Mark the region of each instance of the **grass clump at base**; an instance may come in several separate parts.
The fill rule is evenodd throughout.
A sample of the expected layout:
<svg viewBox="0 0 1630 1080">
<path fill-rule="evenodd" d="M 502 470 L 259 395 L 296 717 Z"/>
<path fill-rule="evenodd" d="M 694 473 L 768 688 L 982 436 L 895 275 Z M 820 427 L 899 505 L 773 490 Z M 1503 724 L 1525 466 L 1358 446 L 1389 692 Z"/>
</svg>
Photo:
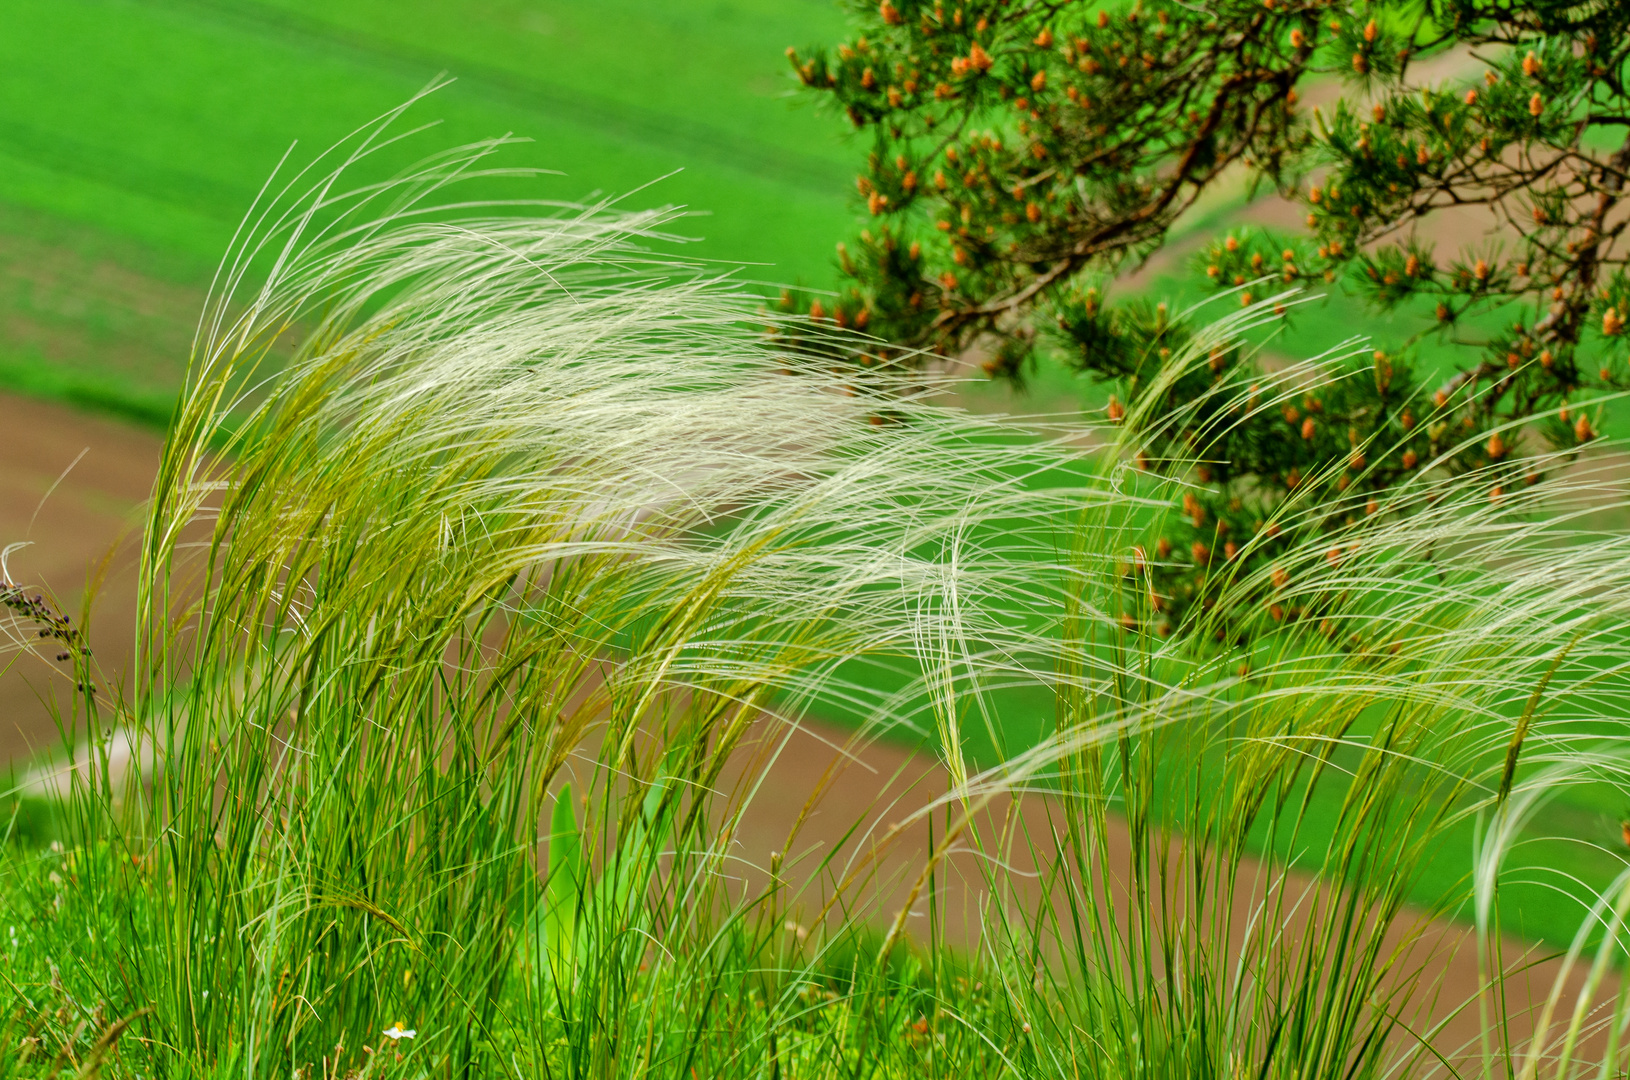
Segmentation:
<svg viewBox="0 0 1630 1080">
<path fill-rule="evenodd" d="M 1249 680 L 1207 645 L 1211 624 L 1171 639 L 1144 632 L 1137 530 L 1172 494 L 1156 477 L 1082 468 L 1079 450 L 927 403 L 918 377 L 856 385 L 815 360 L 779 355 L 741 330 L 750 301 L 704 273 L 650 255 L 669 218 L 551 207 L 540 217 L 438 199 L 448 183 L 482 169 L 491 144 L 440 156 L 385 188 L 338 185 L 375 130 L 259 210 L 208 306 L 144 534 L 138 679 L 117 689 L 71 650 L 77 692 L 63 729 L 79 754 L 57 846 L 4 848 L 6 1030 L 1 1075 L 218 1076 L 1384 1076 L 1538 1050 L 1603 1055 L 1600 1012 L 1537 1032 L 1515 998 L 1435 986 L 1427 929 L 1402 905 L 1446 830 L 1473 821 L 1481 846 L 1463 854 L 1485 974 L 1501 985 L 1500 863 L 1526 814 L 1564 781 L 1621 777 L 1612 704 L 1623 699 L 1619 634 L 1630 593 L 1630 552 L 1623 538 L 1561 536 L 1516 499 L 1490 507 L 1473 484 L 1428 480 L 1340 539 L 1292 548 L 1281 593 L 1312 617 L 1260 635 Z M 910 721 L 933 733 L 950 782 L 890 828 L 857 827 L 792 860 L 812 806 L 763 859 L 741 840 L 800 710 L 836 694 L 864 703 L 869 730 Z M 981 770 L 964 749 L 1009 686 L 1028 686 L 1057 703 L 1053 734 Z M 1295 851 L 1310 791 L 1330 788 L 1341 810 L 1333 840 L 1301 860 L 1317 877 L 1277 873 L 1245 855 L 1252 836 Z M 236 394 L 290 326 L 305 336 L 270 387 L 247 403 Z M 864 659 L 905 671 L 901 693 L 878 694 L 844 674 Z M 927 823 L 929 850 L 901 868 L 888 853 L 911 825 Z M 1237 590 L 1219 565 L 1212 618 L 1232 626 Z M 1577 943 L 1618 957 L 1618 923 L 1608 916 Z M 242 284 L 254 247 L 280 256 L 265 286 Z M 1132 416 L 1113 438 L 1131 449 L 1146 419 Z M 1452 1026 L 1482 1005 L 1479 1040 Z M 1172 364 L 1205 362 L 1206 334 Z M 111 768 L 117 738 L 140 767 Z"/>
</svg>

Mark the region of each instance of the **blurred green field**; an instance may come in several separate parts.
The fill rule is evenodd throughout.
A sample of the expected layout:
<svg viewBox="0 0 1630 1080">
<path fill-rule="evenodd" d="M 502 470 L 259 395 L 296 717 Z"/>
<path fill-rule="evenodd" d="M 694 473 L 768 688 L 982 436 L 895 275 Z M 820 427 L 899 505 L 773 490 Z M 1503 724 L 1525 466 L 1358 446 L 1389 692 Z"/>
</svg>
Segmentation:
<svg viewBox="0 0 1630 1080">
<path fill-rule="evenodd" d="M 694 213 L 681 230 L 699 239 L 686 253 L 739 265 L 755 280 L 825 284 L 833 280 L 832 248 L 857 220 L 850 180 L 862 148 L 842 122 L 797 93 L 782 54 L 787 45 L 838 41 L 847 23 L 835 0 L 602 0 L 41 0 L 15 0 L 0 47 L 0 385 L 159 420 L 178 379 L 202 289 L 244 212 L 285 151 L 301 163 L 445 73 L 457 80 L 414 108 L 409 121 L 440 127 L 381 154 L 360 175 L 391 171 L 443 146 L 509 133 L 535 141 L 504 151 L 503 162 L 558 171 L 528 185 L 533 195 L 562 201 L 629 192 L 630 205 L 682 205 Z M 1313 354 L 1355 334 L 1394 342 L 1422 325 L 1417 316 L 1380 317 L 1339 293 L 1311 307 L 1276 348 L 1291 355 Z M 1198 239 L 1237 224 L 1243 194 L 1221 190 L 1173 233 Z M 1056 409 L 1095 395 L 1062 370 L 1044 367 L 1023 407 Z M 1185 300 L 1199 298 L 1192 279 L 1168 271 L 1143 283 L 1147 290 Z M 1441 366 L 1449 351 L 1429 341 L 1420 349 L 1423 370 Z"/>
<path fill-rule="evenodd" d="M 151 416 L 176 385 L 203 286 L 246 208 L 286 150 L 305 160 L 446 72 L 458 80 L 413 110 L 416 122 L 440 121 L 440 129 L 381 155 L 370 169 L 389 171 L 447 145 L 511 133 L 534 141 L 506 152 L 504 162 L 559 171 L 530 185 L 535 197 L 568 200 L 632 191 L 632 205 L 682 205 L 698 213 L 682 229 L 700 240 L 687 255 L 755 264 L 747 273 L 769 281 L 826 280 L 833 244 L 849 222 L 847 147 L 840 126 L 792 97 L 782 52 L 787 45 L 839 36 L 843 15 L 825 0 L 726 0 L 660 5 L 628 1 L 484 0 L 474 3 L 276 0 L 20 0 L 8 6 L 0 65 L 0 384 Z"/>
</svg>

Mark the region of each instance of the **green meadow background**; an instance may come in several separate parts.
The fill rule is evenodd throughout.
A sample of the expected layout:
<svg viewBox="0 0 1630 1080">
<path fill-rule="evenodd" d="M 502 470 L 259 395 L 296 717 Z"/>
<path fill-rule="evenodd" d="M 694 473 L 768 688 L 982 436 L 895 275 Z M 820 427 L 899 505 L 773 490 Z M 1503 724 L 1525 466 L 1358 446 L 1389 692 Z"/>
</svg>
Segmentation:
<svg viewBox="0 0 1630 1080">
<path fill-rule="evenodd" d="M 771 283 L 831 284 L 834 247 L 860 220 L 851 182 L 866 144 L 846 123 L 798 92 L 783 54 L 787 46 L 837 42 L 846 34 L 847 18 L 832 0 L 11 0 L 0 45 L 0 386 L 67 398 L 162 424 L 180 374 L 202 292 L 243 213 L 284 155 L 299 164 L 445 74 L 456 80 L 415 107 L 408 120 L 439 127 L 380 155 L 367 169 L 394 170 L 439 147 L 508 133 L 533 141 L 502 152 L 501 162 L 555 170 L 528 187 L 539 198 L 574 200 L 622 194 L 632 206 L 685 206 L 689 255 L 744 265 L 744 277 Z M 1395 340 L 1421 325 L 1413 314 L 1383 318 L 1340 294 L 1319 301 L 1277 347 L 1293 353 L 1315 353 L 1357 333 Z M 1225 190 L 1174 234 L 1182 249 L 1237 223 L 1244 193 Z M 1059 368 L 1043 367 L 1022 406 L 1055 409 L 1077 403 L 1086 388 Z M 1191 300 L 1202 296 L 1175 261 L 1143 287 Z M 1427 343 L 1421 360 L 1438 367 L 1444 351 Z"/>
<path fill-rule="evenodd" d="M 414 108 L 409 120 L 440 127 L 382 155 L 370 168 L 392 170 L 443 146 L 509 133 L 532 141 L 505 152 L 502 162 L 556 171 L 531 183 L 535 197 L 573 201 L 624 192 L 631 206 L 679 205 L 693 212 L 680 229 L 697 239 L 686 254 L 745 266 L 744 277 L 765 282 L 831 283 L 834 243 L 857 226 L 853 166 L 865 149 L 844 123 L 795 93 L 783 50 L 843 38 L 846 16 L 828 0 L 9 0 L 0 41 L 0 388 L 72 401 L 161 426 L 179 382 L 199 307 L 214 267 L 249 204 L 285 153 L 300 163 L 444 74 L 457 80 Z M 1512 927 L 1560 941 L 1578 924 L 1579 908 L 1552 891 L 1560 872 L 1600 886 L 1623 863 L 1607 847 L 1621 809 L 1583 791 L 1557 802 L 1538 828 L 1578 839 L 1520 851 L 1547 878 L 1506 915 Z M 1313 304 L 1274 349 L 1309 356 L 1357 334 L 1395 340 L 1420 324 L 1411 312 L 1385 319 L 1338 294 Z M 1057 367 L 1040 371 L 1027 398 L 993 388 L 984 395 L 995 406 L 1054 409 L 1092 404 L 1092 393 Z M 1178 232 L 1186 246 L 1235 223 L 1244 195 L 1224 193 Z M 1471 856 L 1469 823 L 1419 886 L 1424 898 L 1458 881 Z M 1020 744 L 1047 730 L 1051 703 L 1015 694 L 1007 721 Z M 1320 843 L 1334 826 L 1334 803 L 1311 817 L 1303 845 Z M 1146 287 L 1196 300 L 1202 295 L 1167 272 Z M 1448 362 L 1449 352 L 1428 343 L 1419 356 L 1427 371 Z"/>
<path fill-rule="evenodd" d="M 202 290 L 245 210 L 286 151 L 300 163 L 445 74 L 457 80 L 416 107 L 408 119 L 439 127 L 385 154 L 370 168 L 393 169 L 447 145 L 510 133 L 533 141 L 503 153 L 502 162 L 556 170 L 528 186 L 535 197 L 568 200 L 627 193 L 631 205 L 679 205 L 696 213 L 679 228 L 699 241 L 687 255 L 751 264 L 744 273 L 768 281 L 827 280 L 835 241 L 851 226 L 849 146 L 842 127 L 792 95 L 785 46 L 834 39 L 844 33 L 844 15 L 827 0 L 597 0 L 573 3 L 522 0 L 17 0 L 9 4 L 0 43 L 0 385 L 101 405 L 161 423 L 180 374 Z"/>
</svg>

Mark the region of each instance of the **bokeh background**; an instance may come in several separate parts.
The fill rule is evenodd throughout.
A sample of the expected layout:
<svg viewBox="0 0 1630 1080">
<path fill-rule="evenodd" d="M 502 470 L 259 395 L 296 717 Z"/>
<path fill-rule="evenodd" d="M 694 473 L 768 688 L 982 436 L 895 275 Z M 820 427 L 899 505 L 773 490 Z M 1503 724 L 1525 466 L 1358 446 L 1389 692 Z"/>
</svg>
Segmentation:
<svg viewBox="0 0 1630 1080">
<path fill-rule="evenodd" d="M 382 153 L 370 169 L 393 169 L 448 145 L 510 133 L 533 141 L 504 152 L 502 162 L 556 170 L 532 186 L 536 197 L 572 200 L 624 192 L 636 204 L 681 204 L 700 214 L 684 230 L 701 241 L 690 254 L 758 264 L 769 279 L 815 281 L 826 277 L 834 242 L 847 229 L 852 156 L 841 126 L 795 98 L 782 52 L 788 44 L 837 40 L 845 30 L 844 14 L 829 0 L 460 0 L 19 0 L 9 3 L 0 53 L 0 385 L 162 421 L 181 372 L 197 311 L 212 271 L 247 207 L 284 156 L 299 164 L 445 74 L 456 80 L 414 109 L 409 120 L 439 127 Z"/>
</svg>

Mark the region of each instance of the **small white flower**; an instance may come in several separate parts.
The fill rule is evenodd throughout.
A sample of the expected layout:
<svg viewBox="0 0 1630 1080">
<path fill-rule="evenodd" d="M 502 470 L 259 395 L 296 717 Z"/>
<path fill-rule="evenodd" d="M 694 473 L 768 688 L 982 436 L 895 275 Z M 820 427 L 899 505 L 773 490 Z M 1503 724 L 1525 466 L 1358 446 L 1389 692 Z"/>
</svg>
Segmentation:
<svg viewBox="0 0 1630 1080">
<path fill-rule="evenodd" d="M 410 1039 L 416 1036 L 416 1029 L 404 1029 L 400 1022 L 396 1022 L 391 1027 L 384 1030 L 383 1035 L 393 1040 L 398 1040 L 406 1038 Z"/>
</svg>

